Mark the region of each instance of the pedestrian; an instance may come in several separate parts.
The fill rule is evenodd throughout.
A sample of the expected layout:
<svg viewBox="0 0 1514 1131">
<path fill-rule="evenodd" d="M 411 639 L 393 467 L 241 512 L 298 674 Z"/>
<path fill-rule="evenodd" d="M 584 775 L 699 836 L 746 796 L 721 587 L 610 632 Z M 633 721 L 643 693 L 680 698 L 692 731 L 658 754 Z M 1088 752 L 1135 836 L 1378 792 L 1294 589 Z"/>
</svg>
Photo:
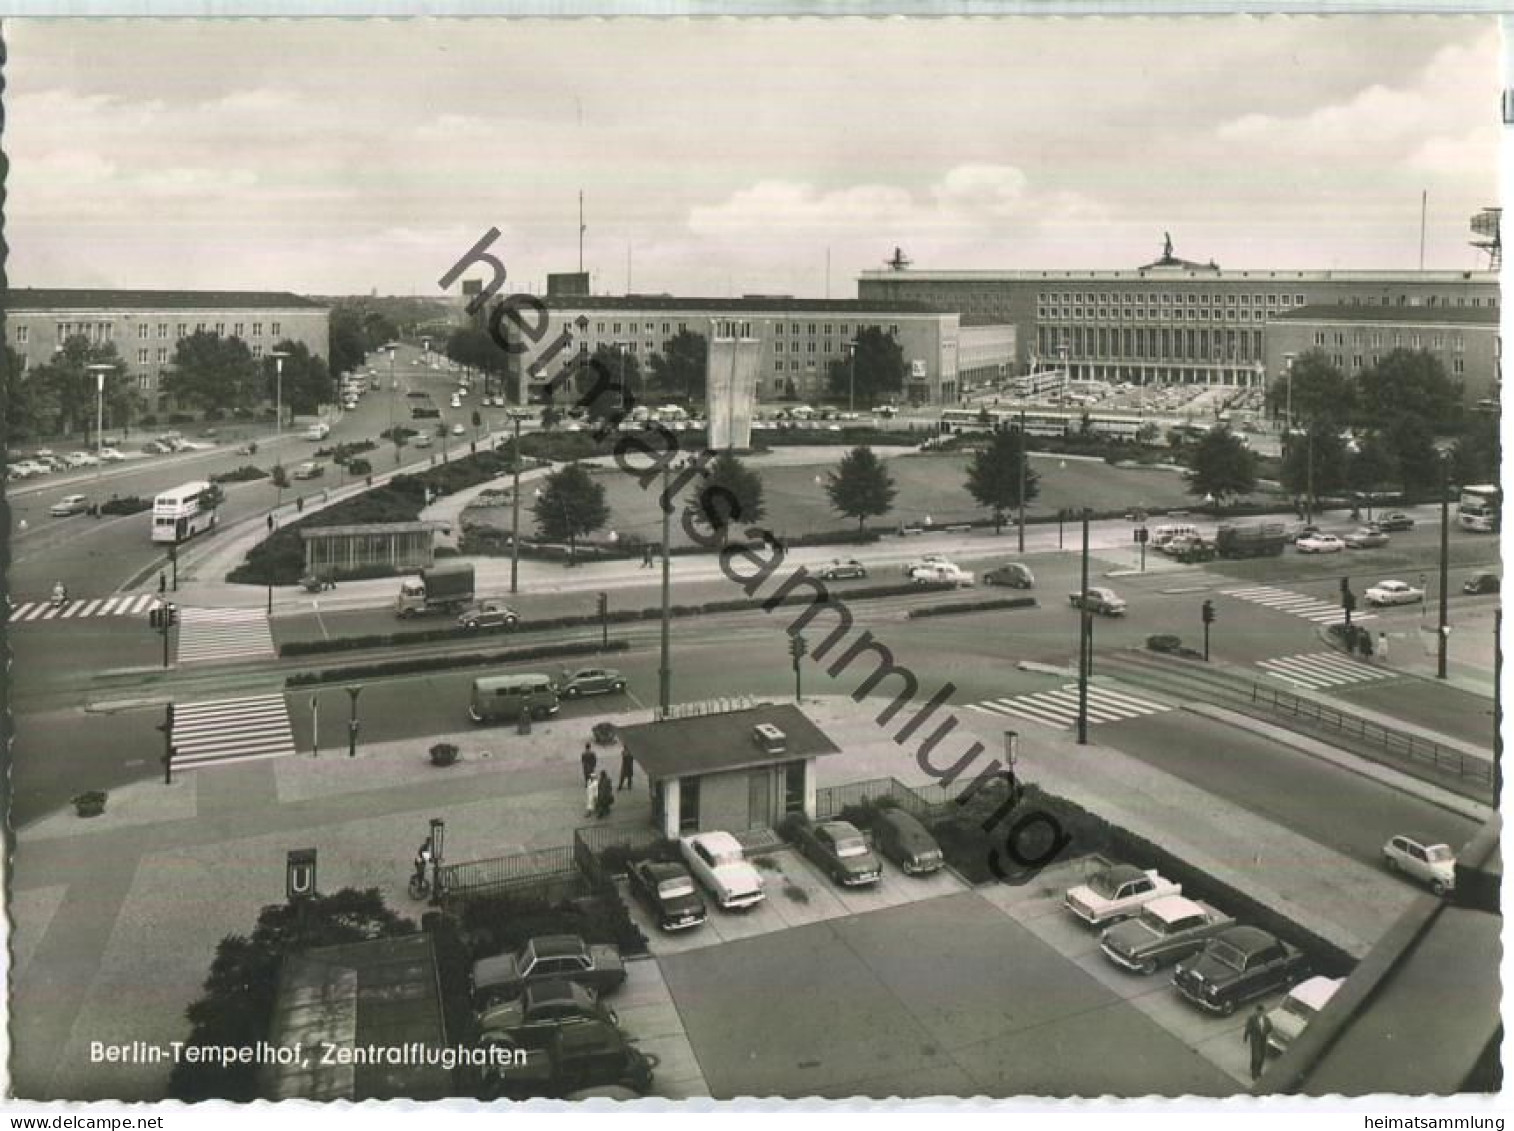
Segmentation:
<svg viewBox="0 0 1514 1131">
<path fill-rule="evenodd" d="M 1378 636 L 1377 651 L 1378 655 L 1382 662 L 1386 664 L 1389 658 L 1389 642 L 1387 632 L 1380 632 Z"/>
<path fill-rule="evenodd" d="M 615 802 L 615 791 L 607 771 L 600 771 L 596 782 L 596 795 L 595 816 L 600 819 L 607 817 Z"/>
<path fill-rule="evenodd" d="M 1253 1082 L 1261 1075 L 1266 1059 L 1269 1036 L 1272 1030 L 1272 1026 L 1265 1013 L 1263 1005 L 1258 1004 L 1247 1020 L 1242 1036 L 1250 1048 L 1250 1071 Z"/>
<path fill-rule="evenodd" d="M 585 784 L 585 805 L 584 816 L 589 817 L 593 815 L 596 807 L 598 792 L 598 785 L 597 778 L 591 774 L 586 777 Z"/>
<path fill-rule="evenodd" d="M 580 757 L 582 771 L 585 781 L 593 781 L 597 764 L 597 756 L 590 742 L 586 741 L 584 749 Z"/>
<path fill-rule="evenodd" d="M 642 568 L 652 568 L 652 546 L 648 542 L 643 548 Z"/>
<path fill-rule="evenodd" d="M 1373 654 L 1373 645 L 1372 634 L 1370 630 L 1358 629 L 1358 645 L 1361 658 L 1364 660 L 1371 661 Z"/>
<path fill-rule="evenodd" d="M 167 588 L 167 583 L 166 572 L 160 571 L 158 582 L 158 590 L 159 594 L 163 594 Z"/>
<path fill-rule="evenodd" d="M 303 497 L 297 497 L 296 502 L 297 512 L 302 513 L 303 511 Z"/>
<path fill-rule="evenodd" d="M 619 778 L 617 789 L 633 789 L 634 760 L 629 751 L 623 748 L 622 752 Z"/>
</svg>

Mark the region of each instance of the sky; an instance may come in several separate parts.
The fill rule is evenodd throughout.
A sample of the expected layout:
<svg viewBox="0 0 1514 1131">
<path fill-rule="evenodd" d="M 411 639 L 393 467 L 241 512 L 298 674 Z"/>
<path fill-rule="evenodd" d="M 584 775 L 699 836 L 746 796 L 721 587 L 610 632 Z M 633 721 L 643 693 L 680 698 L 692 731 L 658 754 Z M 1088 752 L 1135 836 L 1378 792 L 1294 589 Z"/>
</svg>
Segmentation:
<svg viewBox="0 0 1514 1131">
<path fill-rule="evenodd" d="M 1467 243 L 1470 214 L 1497 201 L 1501 53 L 1492 17 L 1222 17 L 1177 19 L 707 20 L 7 21 L 5 150 L 10 160 L 5 226 L 12 286 L 287 290 L 307 294 L 444 294 L 436 281 L 491 227 L 513 290 L 541 290 L 547 272 L 578 269 L 578 192 L 585 194 L 584 264 L 595 292 L 856 297 L 856 278 L 902 248 L 917 269 L 1125 269 L 1156 260 L 1170 231 L 1176 256 L 1239 269 L 1412 269 L 1419 265 L 1422 192 L 1427 194 L 1424 266 L 1472 270 L 1485 262 Z"/>
</svg>

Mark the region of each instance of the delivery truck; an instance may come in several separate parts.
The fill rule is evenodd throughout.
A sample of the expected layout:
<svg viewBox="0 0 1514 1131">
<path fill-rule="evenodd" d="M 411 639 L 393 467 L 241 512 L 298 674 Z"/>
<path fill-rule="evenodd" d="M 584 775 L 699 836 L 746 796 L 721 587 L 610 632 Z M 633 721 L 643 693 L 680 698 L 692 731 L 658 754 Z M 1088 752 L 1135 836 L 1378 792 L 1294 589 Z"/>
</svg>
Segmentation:
<svg viewBox="0 0 1514 1131">
<path fill-rule="evenodd" d="M 1216 533 L 1215 548 L 1220 558 L 1235 559 L 1268 556 L 1279 556 L 1283 553 L 1287 538 L 1287 529 L 1281 522 L 1259 522 L 1246 524 L 1222 524 Z"/>
<path fill-rule="evenodd" d="M 434 612 L 455 613 L 472 604 L 475 594 L 474 566 L 468 562 L 448 561 L 421 570 L 418 576 L 404 579 L 395 603 L 396 613 L 401 619 Z"/>
</svg>

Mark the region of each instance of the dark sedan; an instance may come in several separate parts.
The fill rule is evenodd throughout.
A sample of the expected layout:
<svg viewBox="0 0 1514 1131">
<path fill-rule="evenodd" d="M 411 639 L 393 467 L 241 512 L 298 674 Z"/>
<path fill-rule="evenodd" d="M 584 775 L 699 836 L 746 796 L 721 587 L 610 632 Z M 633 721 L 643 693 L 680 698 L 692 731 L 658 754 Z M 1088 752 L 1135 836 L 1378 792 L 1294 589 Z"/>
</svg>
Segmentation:
<svg viewBox="0 0 1514 1131">
<path fill-rule="evenodd" d="M 1308 974 L 1307 961 L 1302 953 L 1290 944 L 1257 927 L 1235 926 L 1211 939 L 1200 954 L 1179 964 L 1174 974 L 1173 983 L 1183 998 L 1206 1011 L 1229 1017 L 1241 1004 L 1292 984 Z"/>
<path fill-rule="evenodd" d="M 560 1027 L 597 1020 L 617 1025 L 618 1017 L 598 1001 L 597 995 L 585 986 L 562 978 L 528 985 L 520 998 L 491 1007 L 477 1016 L 478 1029 L 481 1034 L 498 1033 L 506 1035 L 525 1048 L 541 1048 L 550 1040 L 553 1032 Z"/>
<path fill-rule="evenodd" d="M 881 865 L 860 831 L 847 821 L 827 821 L 817 824 L 801 821 L 794 824 L 794 831 L 797 847 L 836 882 L 844 886 L 859 886 L 879 883 L 882 877 Z"/>
<path fill-rule="evenodd" d="M 706 921 L 706 908 L 692 877 L 681 864 L 646 860 L 633 864 L 628 875 L 629 888 L 634 897 L 645 906 L 662 930 L 673 931 L 696 927 Z"/>
<path fill-rule="evenodd" d="M 838 559 L 816 570 L 816 576 L 823 581 L 830 581 L 860 579 L 867 579 L 868 571 L 864 565 L 854 559 L 843 561 Z"/>
<path fill-rule="evenodd" d="M 919 820 L 903 810 L 895 808 L 883 808 L 878 811 L 873 824 L 874 843 L 879 853 L 894 863 L 907 875 L 924 875 L 933 873 L 944 867 L 944 856 L 936 840 Z"/>
<path fill-rule="evenodd" d="M 1499 593 L 1501 584 L 1499 575 L 1491 572 L 1479 572 L 1467 580 L 1462 587 L 1462 593 L 1470 595 L 1483 595 Z"/>
<path fill-rule="evenodd" d="M 1383 531 L 1394 532 L 1411 530 L 1415 526 L 1415 521 L 1412 517 L 1401 511 L 1391 511 L 1379 515 L 1375 523 Z"/>
<path fill-rule="evenodd" d="M 563 698 L 575 698 L 585 695 L 613 693 L 624 693 L 627 685 L 625 678 L 619 670 L 602 668 L 586 668 L 564 673 L 557 685 L 557 693 Z"/>
</svg>

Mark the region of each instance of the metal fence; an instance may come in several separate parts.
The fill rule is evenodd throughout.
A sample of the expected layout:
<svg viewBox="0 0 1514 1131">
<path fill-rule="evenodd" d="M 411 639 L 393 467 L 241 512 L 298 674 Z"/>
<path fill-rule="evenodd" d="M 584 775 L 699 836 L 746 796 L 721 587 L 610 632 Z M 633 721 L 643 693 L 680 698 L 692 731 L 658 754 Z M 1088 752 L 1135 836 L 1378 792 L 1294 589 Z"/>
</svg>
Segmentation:
<svg viewBox="0 0 1514 1131">
<path fill-rule="evenodd" d="M 912 788 L 890 777 L 818 788 L 816 792 L 815 819 L 820 820 L 832 819 L 849 806 L 870 802 L 890 801 L 915 816 L 924 819 L 937 816 L 943 809 L 957 802 L 958 794 L 945 789 L 938 783 Z"/>
<path fill-rule="evenodd" d="M 1353 736 L 1377 747 L 1390 757 L 1432 767 L 1439 771 L 1490 786 L 1492 782 L 1492 761 L 1468 755 L 1429 739 L 1381 725 L 1318 702 L 1259 684 L 1252 684 L 1252 702 L 1314 722 L 1347 736 Z"/>
<path fill-rule="evenodd" d="M 573 847 L 569 845 L 533 850 L 501 857 L 444 865 L 440 869 L 443 891 L 450 897 L 546 884 L 576 878 L 580 875 L 575 864 Z"/>
</svg>

